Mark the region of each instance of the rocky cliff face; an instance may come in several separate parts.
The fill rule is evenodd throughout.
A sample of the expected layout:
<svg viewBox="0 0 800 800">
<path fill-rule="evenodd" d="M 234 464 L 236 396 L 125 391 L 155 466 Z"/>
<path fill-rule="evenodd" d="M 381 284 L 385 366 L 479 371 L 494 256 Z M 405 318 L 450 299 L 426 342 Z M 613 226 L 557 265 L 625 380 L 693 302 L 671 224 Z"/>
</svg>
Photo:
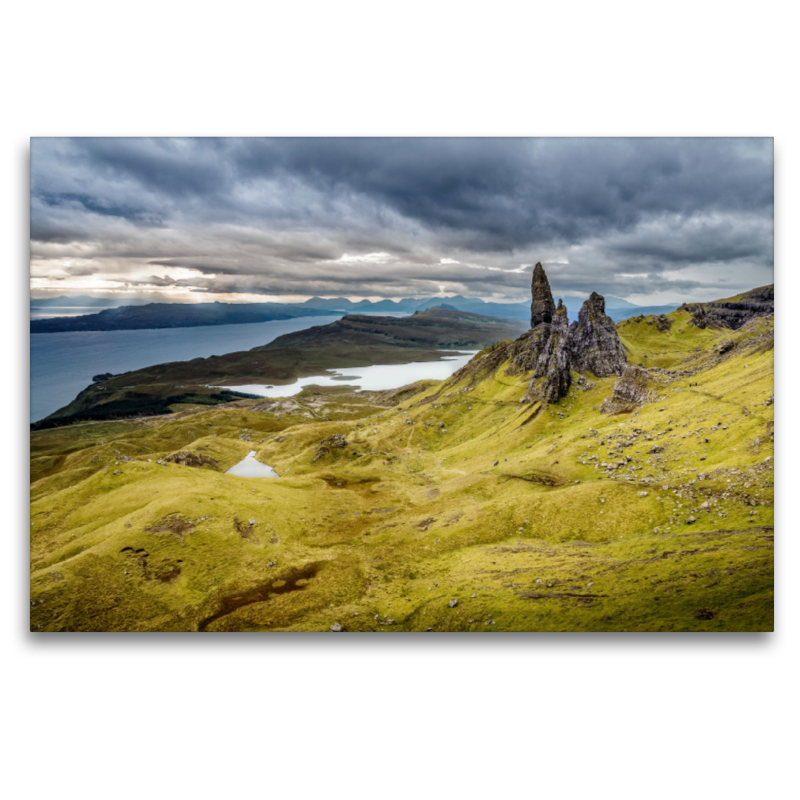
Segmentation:
<svg viewBox="0 0 800 800">
<path fill-rule="evenodd" d="M 531 329 L 541 324 L 550 324 L 556 311 L 549 283 L 541 263 L 536 263 L 533 272 L 531 290 L 532 297 L 531 310 Z"/>
<path fill-rule="evenodd" d="M 572 367 L 579 371 L 589 370 L 599 377 L 607 377 L 613 375 L 621 375 L 627 361 L 624 348 L 617 333 L 615 323 L 605 313 L 605 302 L 603 296 L 593 292 L 583 305 L 579 314 L 578 321 L 570 327 Z"/>
<path fill-rule="evenodd" d="M 690 312 L 692 316 L 691 324 L 701 328 L 726 328 L 737 330 L 754 318 L 774 314 L 774 285 L 754 289 L 741 296 L 741 300 L 734 302 L 714 302 L 690 304 L 685 304 L 678 310 L 685 310 Z"/>
</svg>

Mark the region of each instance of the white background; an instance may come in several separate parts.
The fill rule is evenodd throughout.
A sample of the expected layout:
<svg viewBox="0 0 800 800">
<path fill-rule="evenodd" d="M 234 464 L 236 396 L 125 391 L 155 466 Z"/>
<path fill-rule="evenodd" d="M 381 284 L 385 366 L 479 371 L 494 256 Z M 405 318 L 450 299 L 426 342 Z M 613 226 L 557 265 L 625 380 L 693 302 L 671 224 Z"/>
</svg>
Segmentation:
<svg viewBox="0 0 800 800">
<path fill-rule="evenodd" d="M 783 409 L 792 403 L 798 256 L 797 26 L 787 3 L 671 2 L 470 3 L 462 2 L 188 3 L 40 2 L 4 8 L 2 47 L 3 344 L 10 368 L 3 393 L 7 438 L 2 466 L 6 488 L 2 592 L 4 796 L 15 798 L 354 797 L 765 798 L 795 797 L 798 711 L 797 517 L 791 515 L 796 425 Z M 27 632 L 27 275 L 29 136 L 84 135 L 751 135 L 776 137 L 776 280 L 778 284 L 778 520 L 776 633 L 767 635 L 373 636 L 34 636 Z"/>
</svg>

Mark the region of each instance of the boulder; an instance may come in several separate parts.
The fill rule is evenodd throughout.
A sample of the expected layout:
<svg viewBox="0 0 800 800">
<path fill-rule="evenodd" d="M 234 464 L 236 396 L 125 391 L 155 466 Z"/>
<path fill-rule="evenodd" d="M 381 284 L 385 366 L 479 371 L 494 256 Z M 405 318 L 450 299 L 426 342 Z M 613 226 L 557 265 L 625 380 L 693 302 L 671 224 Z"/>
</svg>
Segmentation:
<svg viewBox="0 0 800 800">
<path fill-rule="evenodd" d="M 342 449 L 347 448 L 348 444 L 343 434 L 334 434 L 322 440 L 321 441 L 313 459 L 315 461 L 327 455 L 331 452 L 331 449 Z"/>
<path fill-rule="evenodd" d="M 666 332 L 670 330 L 672 326 L 672 320 L 666 316 L 662 314 L 655 317 L 654 322 L 657 328 L 661 332 Z"/>
<path fill-rule="evenodd" d="M 650 381 L 649 371 L 637 365 L 625 365 L 621 378 L 615 383 L 612 396 L 604 400 L 600 407 L 601 413 L 617 414 L 630 412 L 644 403 L 655 399 L 656 393 L 648 388 Z"/>
</svg>

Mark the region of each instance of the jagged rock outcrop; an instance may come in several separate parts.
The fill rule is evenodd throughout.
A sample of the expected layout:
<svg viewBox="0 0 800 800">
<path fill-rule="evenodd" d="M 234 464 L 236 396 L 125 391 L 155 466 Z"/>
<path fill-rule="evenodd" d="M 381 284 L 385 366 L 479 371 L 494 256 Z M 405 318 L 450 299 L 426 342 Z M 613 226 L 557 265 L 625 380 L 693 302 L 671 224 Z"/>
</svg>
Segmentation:
<svg viewBox="0 0 800 800">
<path fill-rule="evenodd" d="M 570 334 L 566 308 L 559 299 L 559 304 L 554 314 L 549 329 L 549 334 L 540 353 L 533 366 L 534 379 L 544 378 L 537 387 L 537 394 L 542 401 L 548 403 L 555 402 L 567 394 L 571 382 L 570 369 Z"/>
<path fill-rule="evenodd" d="M 550 324 L 556 311 L 548 279 L 541 264 L 537 262 L 533 271 L 531 289 L 532 298 L 531 309 L 531 325 L 532 329 L 543 323 Z"/>
<path fill-rule="evenodd" d="M 617 333 L 616 326 L 612 319 L 605 314 L 605 299 L 594 291 L 582 306 L 578 319 L 570 328 L 571 366 L 578 371 L 590 371 L 599 377 L 607 377 L 613 375 L 621 375 L 627 363 L 625 350 Z"/>
<path fill-rule="evenodd" d="M 511 376 L 531 371 L 534 352 L 540 354 L 544 348 L 546 341 L 549 336 L 549 326 L 537 326 L 537 328 L 527 331 L 514 341 L 508 344 L 507 351 L 495 355 L 498 364 L 509 358 L 511 362 L 505 374 Z"/>
<path fill-rule="evenodd" d="M 547 278 L 541 265 L 537 262 L 532 279 L 531 329 L 514 341 L 499 342 L 483 352 L 453 375 L 448 383 L 456 383 L 468 375 L 475 381 L 482 375 L 491 373 L 507 360 L 506 375 L 510 376 L 533 373 L 522 403 L 537 401 L 554 404 L 568 393 L 571 383 L 571 370 L 592 372 L 599 377 L 622 374 L 627 362 L 624 348 L 617 334 L 615 324 L 605 313 L 605 301 L 601 295 L 594 292 L 581 309 L 578 322 L 569 325 L 566 308 L 560 299 L 556 308 Z"/>
<path fill-rule="evenodd" d="M 532 281 L 531 330 L 512 345 L 511 364 L 507 372 L 514 373 L 531 370 L 534 374 L 526 393 L 526 400 L 539 399 L 547 403 L 554 403 L 567 393 L 570 383 L 569 326 L 566 309 L 560 299 L 557 309 L 554 303 L 549 283 L 540 262 L 534 268 Z"/>
<path fill-rule="evenodd" d="M 630 412 L 644 403 L 655 399 L 656 392 L 648 388 L 651 382 L 648 370 L 637 365 L 630 364 L 625 367 L 621 378 L 615 383 L 612 396 L 604 400 L 600 407 L 601 413 L 613 414 Z"/>
</svg>

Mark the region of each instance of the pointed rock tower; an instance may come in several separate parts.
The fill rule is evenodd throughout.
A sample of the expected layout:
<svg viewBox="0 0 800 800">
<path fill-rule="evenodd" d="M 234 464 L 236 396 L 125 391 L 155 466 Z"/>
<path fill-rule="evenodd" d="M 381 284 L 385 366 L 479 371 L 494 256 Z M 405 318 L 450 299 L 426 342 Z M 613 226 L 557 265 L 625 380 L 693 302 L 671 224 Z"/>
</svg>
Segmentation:
<svg viewBox="0 0 800 800">
<path fill-rule="evenodd" d="M 556 310 L 548 280 L 541 263 L 537 263 L 533 271 L 531 289 L 532 298 L 531 307 L 531 329 L 543 323 L 551 323 Z"/>
<path fill-rule="evenodd" d="M 621 376 L 627 363 L 626 352 L 618 335 L 614 321 L 605 314 L 605 302 L 603 296 L 593 292 L 583 305 L 579 314 L 578 321 L 570 327 L 570 344 L 572 368 L 580 371 L 589 370 L 599 377 L 607 377 L 613 375 Z"/>
<path fill-rule="evenodd" d="M 547 403 L 555 402 L 566 394 L 571 382 L 570 371 L 569 326 L 566 309 L 560 300 L 556 309 L 547 277 L 541 263 L 537 263 L 532 275 L 531 330 L 515 343 L 519 345 L 511 355 L 511 372 L 532 370 L 533 376 L 525 396 L 530 399 L 538 398 Z"/>
</svg>

